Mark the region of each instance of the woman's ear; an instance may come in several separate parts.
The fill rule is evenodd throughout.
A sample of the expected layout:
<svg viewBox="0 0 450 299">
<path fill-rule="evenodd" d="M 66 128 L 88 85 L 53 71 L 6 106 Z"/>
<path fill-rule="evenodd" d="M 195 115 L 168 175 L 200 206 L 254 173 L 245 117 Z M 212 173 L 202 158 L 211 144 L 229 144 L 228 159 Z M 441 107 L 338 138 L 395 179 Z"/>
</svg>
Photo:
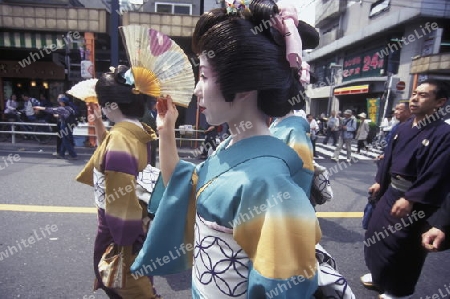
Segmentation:
<svg viewBox="0 0 450 299">
<path fill-rule="evenodd" d="M 233 101 L 233 102 L 238 101 L 243 101 L 241 100 L 247 101 L 252 99 L 256 99 L 257 97 L 257 91 L 255 90 L 251 90 L 253 91 L 237 92 Z"/>
</svg>

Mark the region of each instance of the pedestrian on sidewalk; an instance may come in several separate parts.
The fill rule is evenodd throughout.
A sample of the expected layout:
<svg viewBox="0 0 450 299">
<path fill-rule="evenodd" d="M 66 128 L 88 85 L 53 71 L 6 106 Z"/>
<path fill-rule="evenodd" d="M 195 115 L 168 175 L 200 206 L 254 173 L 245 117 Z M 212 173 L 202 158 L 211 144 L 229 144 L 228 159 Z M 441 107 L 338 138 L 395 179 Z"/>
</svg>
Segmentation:
<svg viewBox="0 0 450 299">
<path fill-rule="evenodd" d="M 360 118 L 360 123 L 356 132 L 356 134 L 355 138 L 357 141 L 357 151 L 358 155 L 360 153 L 361 149 L 365 149 L 367 153 L 368 149 L 367 142 L 367 139 L 369 131 L 369 125 L 366 121 L 367 116 L 365 112 L 358 114 L 359 120 Z"/>
<path fill-rule="evenodd" d="M 94 289 L 103 289 L 109 298 L 117 299 L 124 298 L 154 299 L 158 297 L 153 287 L 152 278 L 147 276 L 133 277 L 129 269 L 141 247 L 145 239 L 148 228 L 149 218 L 146 204 L 138 199 L 137 188 L 137 175 L 147 167 L 150 153 L 149 142 L 157 137 L 155 133 L 149 126 L 138 121 L 144 114 L 147 96 L 135 91 L 133 83 L 129 83 L 125 78 L 128 67 L 120 66 L 113 71 L 103 74 L 96 83 L 95 88 L 99 104 L 108 119 L 115 123 L 108 133 L 104 127 L 99 109 L 94 104 L 90 103 L 94 117 L 94 123 L 99 144 L 91 158 L 76 178 L 79 182 L 94 186 L 95 201 L 97 209 L 98 229 L 94 247 L 94 271 L 96 279 Z M 120 250 L 126 267 L 126 284 L 120 288 L 106 286 L 99 269 L 99 264 L 106 250 L 112 244 Z"/>
<path fill-rule="evenodd" d="M 332 159 L 339 163 L 339 155 L 345 143 L 347 154 L 347 162 L 351 162 L 351 146 L 355 131 L 356 131 L 356 119 L 352 115 L 352 110 L 348 109 L 344 111 L 344 119 L 342 120 L 342 124 L 340 133 L 339 143 L 334 152 Z"/>
<path fill-rule="evenodd" d="M 57 157 L 63 159 L 67 158 L 65 157 L 66 150 L 69 154 L 68 159 L 73 160 L 77 160 L 77 154 L 76 154 L 73 142 L 73 129 L 76 125 L 75 118 L 75 112 L 73 108 L 69 105 L 69 100 L 66 96 L 58 98 L 59 107 L 51 107 L 35 106 L 34 109 L 40 111 L 44 111 L 44 112 L 52 115 L 58 119 L 58 130 L 57 134 L 60 139 L 61 137 L 61 143 L 59 151 Z"/>
<path fill-rule="evenodd" d="M 395 106 L 394 115 L 397 120 L 398 121 L 387 135 L 384 140 L 383 149 L 383 153 L 391 141 L 393 136 L 395 136 L 398 129 L 401 124 L 405 122 L 411 117 L 411 113 L 409 109 L 409 101 L 401 101 Z M 380 160 L 384 158 L 384 154 L 380 154 L 377 158 L 377 160 Z"/>
<path fill-rule="evenodd" d="M 11 94 L 11 96 L 7 101 L 5 106 L 4 115 L 6 121 L 16 121 L 17 119 L 17 110 L 19 106 L 16 95 L 15 94 Z"/>
<path fill-rule="evenodd" d="M 318 136 L 317 136 L 319 132 L 319 127 L 316 120 L 314 118 L 312 114 L 308 114 L 307 116 L 307 120 L 309 124 L 310 128 L 310 138 L 313 150 L 313 157 L 315 158 L 319 157 L 318 156 L 316 152 L 316 143 Z"/>
<path fill-rule="evenodd" d="M 339 131 L 340 121 L 339 117 L 336 116 L 336 112 L 334 109 L 332 112 L 331 110 L 331 115 L 327 121 L 327 125 L 326 136 L 323 141 L 324 146 L 325 145 L 327 144 L 330 137 L 332 137 L 333 141 L 332 145 L 336 147 L 339 137 Z"/>
<path fill-rule="evenodd" d="M 385 292 L 379 297 L 385 299 L 403 299 L 412 298 L 427 254 L 422 245 L 421 234 L 427 226 L 426 219 L 436 211 L 450 191 L 448 180 L 450 176 L 450 126 L 443 121 L 436 112 L 444 106 L 448 99 L 449 93 L 443 81 L 429 80 L 422 82 L 413 92 L 408 105 L 414 117 L 399 126 L 397 132 L 385 151 L 385 155 L 379 166 L 374 183 L 368 190 L 377 197 L 376 207 L 369 222 L 365 237 L 364 253 L 366 264 L 370 272 L 361 277 L 362 285 L 373 288 L 375 287 Z"/>
</svg>

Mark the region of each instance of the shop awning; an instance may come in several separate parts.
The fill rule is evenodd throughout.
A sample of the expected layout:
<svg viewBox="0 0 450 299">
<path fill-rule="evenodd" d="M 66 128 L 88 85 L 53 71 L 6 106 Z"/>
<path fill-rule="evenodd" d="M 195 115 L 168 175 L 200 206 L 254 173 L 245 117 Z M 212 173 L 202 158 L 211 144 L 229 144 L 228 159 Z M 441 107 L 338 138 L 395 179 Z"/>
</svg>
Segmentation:
<svg viewBox="0 0 450 299">
<path fill-rule="evenodd" d="M 340 95 L 359 94 L 368 93 L 369 91 L 369 85 L 367 84 L 365 85 L 351 86 L 339 88 L 334 89 L 334 95 Z"/>
<path fill-rule="evenodd" d="M 70 43 L 70 49 L 78 49 L 77 43 L 72 43 L 70 39 L 64 39 L 63 34 L 54 33 L 14 32 L 0 32 L 0 48 L 10 48 L 33 49 L 41 49 L 45 46 L 51 49 L 55 44 L 58 49 L 65 49 L 65 45 Z"/>
</svg>

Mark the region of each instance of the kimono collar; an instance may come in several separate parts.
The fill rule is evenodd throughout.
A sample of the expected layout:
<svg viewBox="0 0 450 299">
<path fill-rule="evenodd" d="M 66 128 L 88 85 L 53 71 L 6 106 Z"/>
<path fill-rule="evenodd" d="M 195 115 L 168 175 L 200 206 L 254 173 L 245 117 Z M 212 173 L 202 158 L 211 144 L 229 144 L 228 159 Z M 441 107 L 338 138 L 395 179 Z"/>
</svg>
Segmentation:
<svg viewBox="0 0 450 299">
<path fill-rule="evenodd" d="M 272 157 L 280 159 L 286 164 L 292 176 L 299 172 L 303 167 L 303 162 L 299 157 L 296 152 L 279 139 L 269 135 L 259 135 L 253 137 L 247 138 L 240 141 L 228 148 L 226 148 L 231 140 L 231 136 L 226 140 L 220 144 L 214 155 L 213 155 L 202 164 L 198 166 L 202 168 L 207 167 L 207 171 L 198 171 L 199 175 L 199 185 L 202 186 L 201 182 L 207 182 L 217 177 L 238 165 L 252 159 L 260 157 Z"/>
<path fill-rule="evenodd" d="M 135 136 L 139 141 L 143 143 L 147 143 L 157 138 L 156 134 L 152 128 L 147 125 L 143 123 L 141 123 L 143 127 L 143 128 L 140 127 L 133 123 L 126 121 L 121 121 L 123 122 L 116 123 L 111 130 L 111 132 L 117 131 L 121 131 L 125 134 L 131 134 Z"/>
</svg>

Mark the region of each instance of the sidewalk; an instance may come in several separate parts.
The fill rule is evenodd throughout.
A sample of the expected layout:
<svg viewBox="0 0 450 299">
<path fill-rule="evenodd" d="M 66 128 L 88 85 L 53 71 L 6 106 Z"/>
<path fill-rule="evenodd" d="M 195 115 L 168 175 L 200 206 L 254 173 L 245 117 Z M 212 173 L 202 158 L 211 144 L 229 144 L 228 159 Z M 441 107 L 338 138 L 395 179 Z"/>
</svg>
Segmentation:
<svg viewBox="0 0 450 299">
<path fill-rule="evenodd" d="M 56 140 L 52 140 L 47 144 L 40 144 L 34 140 L 21 140 L 13 145 L 10 140 L 5 142 L 0 142 L 0 151 L 4 151 L 12 153 L 29 153 L 47 155 L 52 155 L 52 153 L 56 152 Z M 180 158 L 184 158 L 197 159 L 195 155 L 195 148 L 185 147 L 178 147 L 178 151 Z M 96 149 L 92 147 L 86 147 L 84 146 L 80 147 L 76 146 L 75 149 L 78 155 L 85 157 L 87 156 L 91 156 Z"/>
</svg>

